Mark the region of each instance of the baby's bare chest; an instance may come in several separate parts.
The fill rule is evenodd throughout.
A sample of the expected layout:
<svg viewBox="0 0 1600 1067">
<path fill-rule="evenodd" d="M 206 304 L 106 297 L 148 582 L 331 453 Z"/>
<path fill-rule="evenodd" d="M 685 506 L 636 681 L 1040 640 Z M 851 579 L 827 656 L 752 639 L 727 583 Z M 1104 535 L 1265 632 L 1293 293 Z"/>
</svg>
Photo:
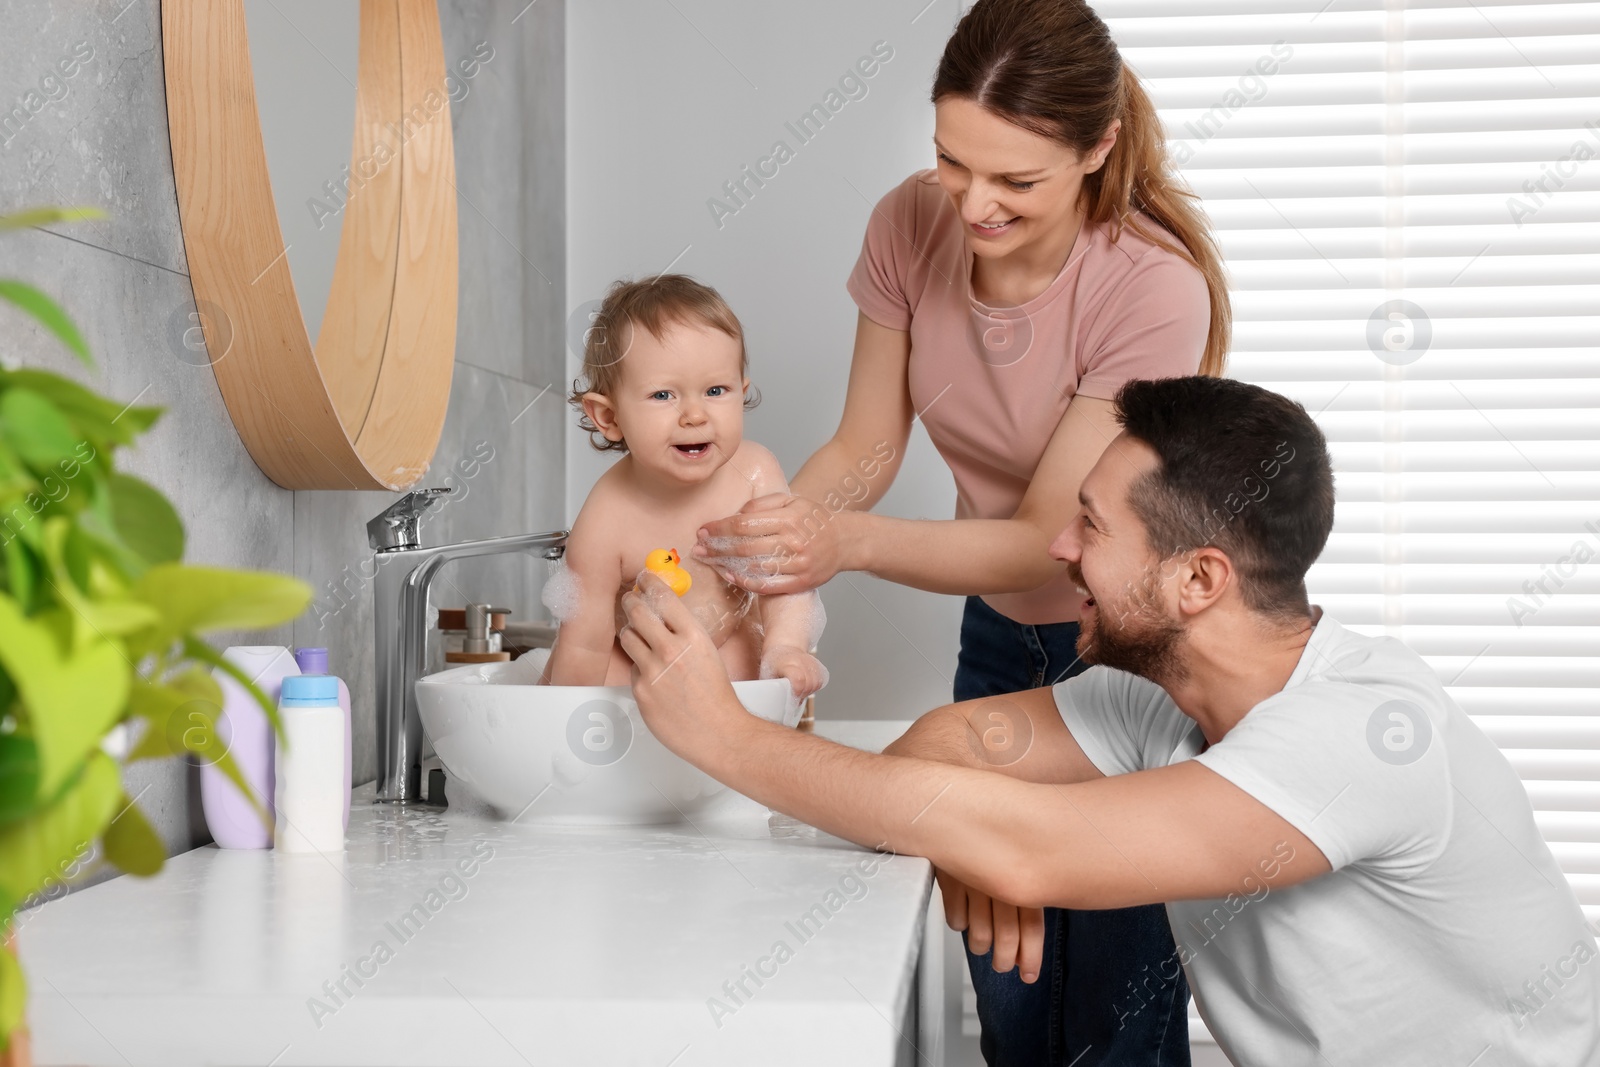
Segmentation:
<svg viewBox="0 0 1600 1067">
<path fill-rule="evenodd" d="M 733 630 L 740 628 L 752 611 L 754 596 L 725 581 L 717 572 L 692 556 L 700 526 L 735 513 L 749 498 L 748 494 L 718 494 L 708 506 L 698 506 L 675 514 L 634 508 L 613 533 L 619 553 L 622 579 L 617 590 L 617 598 L 634 587 L 639 572 L 645 569 L 648 555 L 658 549 L 675 549 L 679 566 L 689 574 L 691 587 L 681 599 L 720 644 Z"/>
</svg>

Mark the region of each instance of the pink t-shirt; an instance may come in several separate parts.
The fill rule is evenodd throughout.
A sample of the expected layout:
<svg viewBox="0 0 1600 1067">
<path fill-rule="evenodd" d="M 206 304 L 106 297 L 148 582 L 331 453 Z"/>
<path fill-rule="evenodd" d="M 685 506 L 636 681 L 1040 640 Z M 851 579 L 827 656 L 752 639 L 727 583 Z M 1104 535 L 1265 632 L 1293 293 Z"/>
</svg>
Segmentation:
<svg viewBox="0 0 1600 1067">
<path fill-rule="evenodd" d="M 846 287 L 863 313 L 882 326 L 910 332 L 909 395 L 932 440 L 953 473 L 957 489 L 956 518 L 1011 518 L 1022 500 L 1043 453 L 1075 394 L 1108 400 L 1129 379 L 1196 374 L 1208 334 L 1210 307 L 1206 281 L 1196 267 L 1126 227 L 1114 244 L 1105 225 L 1085 225 L 1058 276 L 1039 296 L 1017 307 L 994 308 L 977 301 L 971 289 L 972 254 L 967 250 L 963 224 L 931 168 L 912 175 L 881 198 L 869 221 L 861 252 Z M 1034 624 L 1075 619 L 1082 600 L 1064 573 L 1033 592 L 985 596 L 991 606 L 1018 622 Z"/>
</svg>

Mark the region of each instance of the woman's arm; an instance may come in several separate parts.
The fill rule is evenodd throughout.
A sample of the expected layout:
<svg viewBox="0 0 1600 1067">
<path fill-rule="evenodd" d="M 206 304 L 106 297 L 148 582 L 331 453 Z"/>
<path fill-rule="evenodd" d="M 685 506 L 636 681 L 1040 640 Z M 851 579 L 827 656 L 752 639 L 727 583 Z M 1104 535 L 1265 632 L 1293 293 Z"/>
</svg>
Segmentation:
<svg viewBox="0 0 1600 1067">
<path fill-rule="evenodd" d="M 774 497 L 750 502 L 738 515 L 704 526 L 695 554 L 715 565 L 708 543 L 721 538 L 718 556 L 765 557 L 753 575 L 748 567 L 729 579 L 755 592 L 794 592 L 817 587 L 842 571 L 867 571 L 885 579 L 930 591 L 958 595 L 981 595 L 1032 590 L 1057 576 L 1062 565 L 1049 557 L 1048 547 L 1079 508 L 1077 495 L 1086 474 L 1119 431 L 1112 401 L 1080 396 L 1070 402 L 1013 517 L 1002 520 L 906 520 L 831 505 L 798 491 L 786 502 Z"/>
<path fill-rule="evenodd" d="M 1005 520 L 911 520 L 875 515 L 840 516 L 841 570 L 860 570 L 897 583 L 946 594 L 981 595 L 1032 590 L 1060 574 L 1062 564 L 1051 558 L 1047 549 L 1079 509 L 1078 493 L 1084 479 L 1119 430 L 1111 401 L 1076 396 L 1069 404 L 1014 515 Z"/>
<path fill-rule="evenodd" d="M 889 488 L 901 466 L 914 415 L 908 384 L 910 333 L 882 326 L 858 311 L 858 322 L 844 412 L 835 435 L 811 456 L 791 481 L 788 491 L 797 497 L 821 501 L 836 493 L 847 509 L 870 510 Z M 873 472 L 872 477 L 863 477 L 864 462 Z"/>
</svg>

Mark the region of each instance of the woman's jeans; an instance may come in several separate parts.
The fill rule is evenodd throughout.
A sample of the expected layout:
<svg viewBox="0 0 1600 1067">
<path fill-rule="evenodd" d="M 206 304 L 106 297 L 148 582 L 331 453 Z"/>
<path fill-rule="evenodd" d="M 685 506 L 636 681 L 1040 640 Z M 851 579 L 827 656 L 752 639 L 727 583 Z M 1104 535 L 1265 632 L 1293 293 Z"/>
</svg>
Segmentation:
<svg viewBox="0 0 1600 1067">
<path fill-rule="evenodd" d="M 1045 908 L 1044 953 L 1037 982 L 1023 984 L 1016 969 L 998 975 L 991 967 L 992 953 L 967 953 L 981 1025 L 980 1049 L 991 1067 L 1188 1067 L 1190 1059 L 1186 1014 L 1189 994 L 1163 904 L 1091 911 Z M 953 697 L 959 701 L 1052 685 L 1085 669 L 1076 651 L 1078 623 L 1022 625 L 993 610 L 978 597 L 968 597 L 963 617 Z"/>
</svg>

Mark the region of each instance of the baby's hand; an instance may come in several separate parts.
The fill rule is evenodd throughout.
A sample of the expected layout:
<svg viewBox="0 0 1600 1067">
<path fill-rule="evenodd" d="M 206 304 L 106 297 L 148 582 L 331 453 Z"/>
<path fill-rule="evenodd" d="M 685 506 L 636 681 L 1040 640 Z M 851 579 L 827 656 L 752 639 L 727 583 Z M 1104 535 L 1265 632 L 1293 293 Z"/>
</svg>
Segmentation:
<svg viewBox="0 0 1600 1067">
<path fill-rule="evenodd" d="M 780 645 L 767 648 L 763 655 L 760 674 L 762 678 L 784 677 L 790 682 L 796 700 L 803 700 L 821 689 L 828 682 L 828 671 L 815 656 L 795 646 Z"/>
</svg>

